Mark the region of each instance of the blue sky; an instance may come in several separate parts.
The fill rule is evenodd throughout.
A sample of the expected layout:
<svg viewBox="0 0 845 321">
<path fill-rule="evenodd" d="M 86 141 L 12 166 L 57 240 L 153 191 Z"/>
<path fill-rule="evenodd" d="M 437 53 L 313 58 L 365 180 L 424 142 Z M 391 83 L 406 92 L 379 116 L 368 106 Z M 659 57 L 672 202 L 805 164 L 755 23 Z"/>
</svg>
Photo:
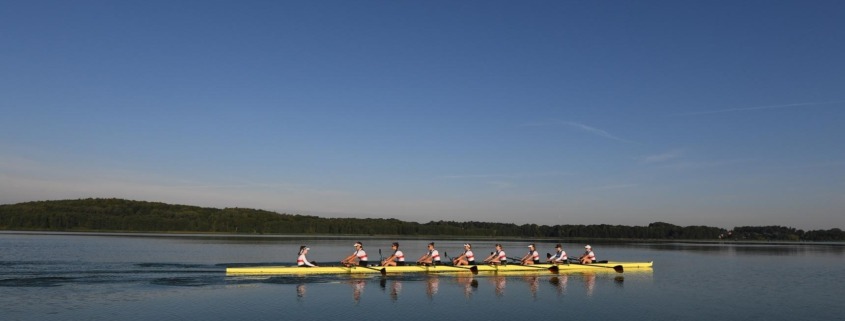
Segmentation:
<svg viewBox="0 0 845 321">
<path fill-rule="evenodd" d="M 845 227 L 845 21 L 845 2 L 835 1 L 48 1 L 4 1 L 0 11 L 0 203 L 95 197 L 113 197 L 215 207 L 242 207 L 334 217 L 381 217 L 424 222 L 443 219 L 546 224 L 608 224 L 641 225 L 662 221 L 679 225 L 738 226 L 783 225 L 806 229 Z"/>
</svg>

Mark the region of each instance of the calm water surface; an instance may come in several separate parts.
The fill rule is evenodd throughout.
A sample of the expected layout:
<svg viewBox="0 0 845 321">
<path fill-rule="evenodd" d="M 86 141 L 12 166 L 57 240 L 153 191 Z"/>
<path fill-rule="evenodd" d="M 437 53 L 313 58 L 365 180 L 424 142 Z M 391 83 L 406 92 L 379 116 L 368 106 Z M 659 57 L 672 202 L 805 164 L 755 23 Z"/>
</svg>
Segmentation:
<svg viewBox="0 0 845 321">
<path fill-rule="evenodd" d="M 404 320 L 487 318 L 499 319 L 533 315 L 545 319 L 561 319 L 584 315 L 615 320 L 779 320 L 796 319 L 845 320 L 845 304 L 841 298 L 845 276 L 845 248 L 842 244 L 816 245 L 752 245 L 664 243 L 592 244 L 600 259 L 631 261 L 654 260 L 655 268 L 644 272 L 627 271 L 619 275 L 610 269 L 598 269 L 594 272 L 556 275 L 546 272 L 510 276 L 457 274 L 429 275 L 268 277 L 225 277 L 225 266 L 293 263 L 299 245 L 306 244 L 312 249 L 308 257 L 319 262 L 334 262 L 352 252 L 353 239 L 286 237 L 228 237 L 218 236 L 39 234 L 0 232 L 0 320 L 173 320 L 200 319 L 303 320 L 335 318 L 400 318 Z M 362 239 L 372 262 L 379 258 L 378 250 L 387 251 L 392 239 Z M 398 240 L 411 260 L 423 254 L 428 240 Z M 439 251 L 454 256 L 460 252 L 462 241 L 436 241 Z M 527 250 L 525 242 L 504 242 L 508 256 L 523 256 Z M 478 257 L 490 252 L 495 241 L 473 241 Z M 584 244 L 563 243 L 570 255 L 578 253 Z M 536 243 L 541 253 L 552 252 L 554 243 Z"/>
</svg>

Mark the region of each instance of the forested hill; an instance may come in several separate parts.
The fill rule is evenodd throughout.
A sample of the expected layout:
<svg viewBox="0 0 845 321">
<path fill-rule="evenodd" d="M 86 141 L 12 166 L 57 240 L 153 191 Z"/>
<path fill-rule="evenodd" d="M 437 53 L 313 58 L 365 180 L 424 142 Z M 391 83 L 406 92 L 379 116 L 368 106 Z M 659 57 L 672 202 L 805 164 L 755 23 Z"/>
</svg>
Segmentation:
<svg viewBox="0 0 845 321">
<path fill-rule="evenodd" d="M 840 229 L 805 231 L 780 226 L 738 227 L 730 231 L 722 228 L 702 226 L 689 226 L 685 227 L 659 222 L 643 226 L 599 225 L 557 225 L 553 226 L 530 224 L 521 225 L 502 223 L 438 221 L 426 223 L 408 222 L 392 219 L 325 218 L 313 216 L 285 214 L 253 209 L 233 208 L 220 209 L 119 199 L 80 199 L 30 202 L 0 206 L 0 230 L 83 231 L 172 232 L 246 233 L 253 234 L 305 234 L 443 236 L 569 238 L 681 239 L 715 240 L 721 238 L 763 240 L 785 240 L 840 241 L 845 240 L 845 233 Z"/>
</svg>

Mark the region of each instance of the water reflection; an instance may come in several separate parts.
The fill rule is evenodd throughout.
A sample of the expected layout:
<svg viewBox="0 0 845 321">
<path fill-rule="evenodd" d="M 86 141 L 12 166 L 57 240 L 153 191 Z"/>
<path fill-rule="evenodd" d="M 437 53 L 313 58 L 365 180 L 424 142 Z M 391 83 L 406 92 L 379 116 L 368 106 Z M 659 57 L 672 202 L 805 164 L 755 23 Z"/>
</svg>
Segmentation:
<svg viewBox="0 0 845 321">
<path fill-rule="evenodd" d="M 402 281 L 398 279 L 390 281 L 389 296 L 392 301 L 397 301 L 402 289 Z M 381 278 L 380 283 L 382 290 L 388 290 L 388 280 L 385 278 Z"/>
<path fill-rule="evenodd" d="M 296 287 L 297 299 L 298 301 L 302 301 L 305 297 L 306 296 L 307 288 L 305 284 L 299 283 Z"/>
<path fill-rule="evenodd" d="M 614 277 L 614 284 L 616 284 L 619 288 L 623 287 L 624 283 L 624 276 L 620 276 L 622 275 Z"/>
<path fill-rule="evenodd" d="M 428 297 L 431 300 L 435 294 L 436 295 L 439 289 L 439 281 L 440 283 L 439 277 L 435 274 L 433 274 L 428 277 L 426 281 L 426 293 Z"/>
<path fill-rule="evenodd" d="M 528 288 L 533 300 L 537 301 L 537 291 L 539 287 L 539 277 L 538 275 L 535 275 L 531 276 L 527 276 L 523 277 L 523 281 L 528 285 Z"/>
<path fill-rule="evenodd" d="M 360 302 L 361 296 L 363 294 L 366 284 L 366 280 L 361 279 L 357 279 L 355 280 L 351 280 L 349 283 L 351 286 L 353 290 L 353 300 L 356 304 Z"/>
<path fill-rule="evenodd" d="M 592 296 L 595 289 L 596 276 L 596 272 L 585 272 L 582 274 L 584 277 L 584 284 L 586 291 L 587 296 Z"/>
<path fill-rule="evenodd" d="M 503 276 L 496 275 L 496 276 L 490 278 L 490 282 L 491 282 L 494 288 L 496 296 L 499 297 L 503 297 L 506 286 L 507 278 Z"/>
<path fill-rule="evenodd" d="M 749 255 L 780 256 L 794 256 L 815 255 L 819 253 L 836 254 L 840 255 L 845 253 L 845 246 L 837 245 L 811 244 L 789 243 L 791 244 L 759 244 L 737 243 L 660 243 L 647 245 L 649 248 L 657 250 L 674 251 L 699 252 L 705 254 L 710 254 L 724 256 L 745 256 Z"/>
<path fill-rule="evenodd" d="M 456 283 L 463 286 L 463 291 L 465 298 L 470 298 L 478 287 L 478 282 L 471 274 L 467 275 L 462 274 L 455 278 Z"/>
<path fill-rule="evenodd" d="M 393 302 L 397 302 L 401 294 L 409 289 L 417 293 L 424 292 L 427 299 L 432 302 L 436 296 L 445 296 L 449 299 L 461 294 L 468 300 L 480 293 L 492 294 L 493 298 L 505 299 L 507 292 L 517 296 L 530 295 L 532 301 L 539 301 L 553 292 L 559 297 L 572 294 L 572 285 L 576 286 L 576 293 L 580 293 L 587 297 L 593 296 L 602 289 L 620 288 L 624 286 L 626 276 L 610 271 L 596 270 L 576 273 L 554 274 L 543 273 L 505 274 L 500 273 L 479 275 L 465 274 L 424 274 L 395 276 L 338 278 L 328 277 L 318 279 L 312 278 L 312 282 L 300 280 L 294 280 L 297 301 L 303 302 L 309 295 L 307 287 L 316 284 L 331 284 L 348 285 L 351 290 L 352 302 L 357 305 L 365 295 L 365 290 L 369 282 L 377 282 L 382 293 Z M 651 278 L 651 272 L 640 272 L 629 272 L 627 276 L 639 280 Z M 273 283 L 287 283 L 277 281 Z M 316 295 L 311 293 L 311 297 Z"/>
<path fill-rule="evenodd" d="M 549 279 L 549 283 L 553 285 L 559 297 L 565 295 L 569 277 L 567 274 L 563 274 L 559 276 L 554 276 Z"/>
</svg>

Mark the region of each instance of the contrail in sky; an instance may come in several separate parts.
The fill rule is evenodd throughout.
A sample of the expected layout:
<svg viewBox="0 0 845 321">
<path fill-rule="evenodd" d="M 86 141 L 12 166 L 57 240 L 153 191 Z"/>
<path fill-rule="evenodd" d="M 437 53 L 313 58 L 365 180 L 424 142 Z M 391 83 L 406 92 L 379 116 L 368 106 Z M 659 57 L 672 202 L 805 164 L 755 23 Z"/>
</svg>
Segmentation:
<svg viewBox="0 0 845 321">
<path fill-rule="evenodd" d="M 628 143 L 632 143 L 634 142 L 613 135 L 608 132 L 604 130 L 580 123 L 572 121 L 566 121 L 555 120 L 547 122 L 531 123 L 524 124 L 520 126 L 527 127 L 539 127 L 552 126 L 563 125 L 579 131 L 585 132 L 594 135 L 610 139 Z"/>
<path fill-rule="evenodd" d="M 779 105 L 760 106 L 752 107 L 734 108 L 709 111 L 704 111 L 683 113 L 678 114 L 687 116 L 723 113 L 743 111 L 774 109 L 790 108 L 799 107 L 836 104 L 845 103 L 845 100 L 839 100 L 841 101 L 819 102 L 812 102 L 798 103 Z"/>
<path fill-rule="evenodd" d="M 594 127 L 579 123 L 570 121 L 563 122 L 563 124 L 577 129 L 583 131 L 599 136 L 614 140 L 623 142 L 630 143 L 630 141 L 615 136 L 604 130 L 600 129 Z"/>
</svg>

